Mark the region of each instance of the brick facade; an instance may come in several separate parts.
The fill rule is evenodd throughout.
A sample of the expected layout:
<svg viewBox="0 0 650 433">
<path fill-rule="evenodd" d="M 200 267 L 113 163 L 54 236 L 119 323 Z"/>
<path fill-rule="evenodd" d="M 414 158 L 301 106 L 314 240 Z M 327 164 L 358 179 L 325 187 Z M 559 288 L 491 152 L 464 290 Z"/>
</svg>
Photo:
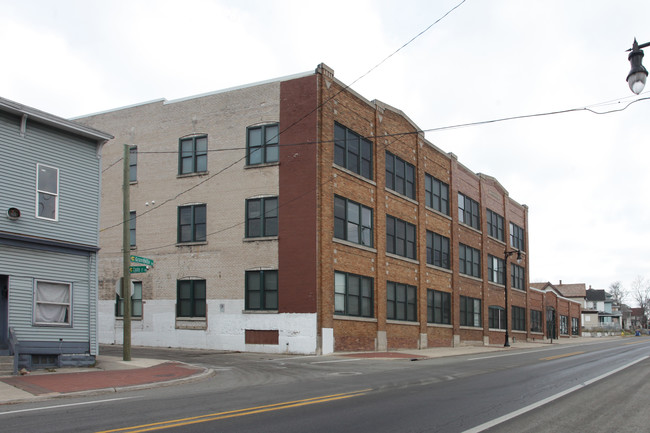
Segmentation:
<svg viewBox="0 0 650 433">
<path fill-rule="evenodd" d="M 509 291 L 507 313 L 514 306 L 526 309 L 526 329 L 512 331 L 513 338 L 525 340 L 545 335 L 530 332 L 530 307 L 545 302 L 528 288 L 528 208 L 514 201 L 494 177 L 475 173 L 425 139 L 423 133 L 402 111 L 378 101 L 369 101 L 337 80 L 329 67 L 321 65 L 313 73 L 176 101 L 158 101 L 84 117 L 79 121 L 114 134 L 116 138 L 105 147 L 100 272 L 101 298 L 103 302 L 104 342 L 117 341 L 120 323 L 110 312 L 120 271 L 121 169 L 109 165 L 120 159 L 123 143 L 138 145 L 138 181 L 131 185 L 131 207 L 137 214 L 137 246 L 132 253 L 154 258 L 155 268 L 136 277 L 143 285 L 143 318 L 133 330 L 143 344 L 303 353 L 503 343 L 505 331 L 488 327 L 489 307 L 504 307 L 506 286 Z M 372 243 L 365 245 L 335 236 L 335 196 L 372 211 Z M 175 318 L 176 282 L 185 278 L 206 279 L 208 312 L 198 328 Z M 245 237 L 245 199 L 279 196 L 279 236 L 259 239 Z M 372 176 L 365 176 L 335 161 L 335 125 L 372 142 Z M 278 311 L 247 311 L 245 307 L 245 274 L 247 270 L 278 270 Z M 278 122 L 281 145 L 278 163 L 247 166 L 245 155 L 247 127 Z M 512 288 L 510 266 L 516 259 L 512 254 L 506 264 L 507 284 L 488 281 L 488 256 L 503 258 L 506 251 L 517 250 L 509 243 L 511 221 L 523 230 L 523 288 Z M 177 206 L 206 203 L 208 241 L 189 245 L 177 243 Z M 208 172 L 194 175 L 178 175 L 179 138 L 200 133 L 208 136 Z M 340 311 L 343 304 L 356 308 L 361 298 L 350 285 L 344 295 L 334 292 L 336 276 L 371 282 L 371 311 L 361 314 Z M 413 228 L 414 238 L 405 241 L 407 248 L 416 243 L 413 257 L 387 252 L 387 216 L 400 227 Z M 414 193 L 410 198 L 387 182 L 387 157 L 414 171 Z M 428 174 L 448 186 L 448 214 L 426 206 L 425 178 Z M 427 263 L 427 231 L 449 240 L 449 267 Z M 428 323 L 428 289 L 450 299 L 449 322 Z M 470 276 L 460 272 L 460 243 L 480 252 L 480 275 Z M 460 297 L 480 299 L 480 324 L 460 326 Z M 459 221 L 459 193 L 478 203 L 479 223 L 477 229 Z M 503 217 L 502 240 L 488 234 L 487 208 Z M 356 157 L 353 139 L 346 158 L 370 158 L 361 149 Z M 404 308 L 409 317 L 388 318 Z M 558 314 L 563 314 L 564 303 L 559 303 Z M 394 290 L 396 301 L 387 302 Z M 565 312 L 573 318 L 572 305 Z"/>
</svg>

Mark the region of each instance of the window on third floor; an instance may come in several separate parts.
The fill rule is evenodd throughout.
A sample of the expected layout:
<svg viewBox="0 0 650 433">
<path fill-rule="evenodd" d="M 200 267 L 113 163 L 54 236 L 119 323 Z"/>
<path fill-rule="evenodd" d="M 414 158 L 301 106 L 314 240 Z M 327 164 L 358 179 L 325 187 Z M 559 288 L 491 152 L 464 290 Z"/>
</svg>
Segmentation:
<svg viewBox="0 0 650 433">
<path fill-rule="evenodd" d="M 467 225 L 472 227 L 477 230 L 480 230 L 480 216 L 479 203 L 467 196 L 461 193 L 458 193 L 458 216 L 459 222 Z"/>
<path fill-rule="evenodd" d="M 247 165 L 253 165 L 277 162 L 279 159 L 279 125 L 277 123 L 273 124 L 250 127 L 247 130 Z"/>
<path fill-rule="evenodd" d="M 334 129 L 334 136 L 335 140 L 334 147 L 334 163 L 339 166 L 347 169 L 368 179 L 373 179 L 373 153 L 372 142 L 349 129 L 335 122 Z"/>
<path fill-rule="evenodd" d="M 396 192 L 412 199 L 415 199 L 415 167 L 411 164 L 394 155 L 390 152 L 386 151 L 386 159 L 385 163 L 386 169 L 386 187 Z"/>
<path fill-rule="evenodd" d="M 208 143 L 207 135 L 199 135 L 179 139 L 179 174 L 186 174 L 206 172 L 207 170 L 207 157 Z"/>
</svg>

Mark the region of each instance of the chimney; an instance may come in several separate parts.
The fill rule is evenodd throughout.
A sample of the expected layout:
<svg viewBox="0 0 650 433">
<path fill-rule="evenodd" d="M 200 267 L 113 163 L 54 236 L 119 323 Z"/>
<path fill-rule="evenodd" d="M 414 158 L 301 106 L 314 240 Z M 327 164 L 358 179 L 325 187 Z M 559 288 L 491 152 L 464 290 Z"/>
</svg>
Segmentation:
<svg viewBox="0 0 650 433">
<path fill-rule="evenodd" d="M 559 285 L 562 285 L 562 281 L 560 278 L 559 283 Z"/>
</svg>

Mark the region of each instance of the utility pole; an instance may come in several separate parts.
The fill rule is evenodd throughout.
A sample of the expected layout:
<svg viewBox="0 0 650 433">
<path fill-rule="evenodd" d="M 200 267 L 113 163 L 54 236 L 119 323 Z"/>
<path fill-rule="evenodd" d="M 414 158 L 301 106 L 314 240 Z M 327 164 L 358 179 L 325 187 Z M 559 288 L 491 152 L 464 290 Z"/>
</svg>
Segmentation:
<svg viewBox="0 0 650 433">
<path fill-rule="evenodd" d="M 123 189 L 123 268 L 122 291 L 123 313 L 123 361 L 131 361 L 131 296 L 130 257 L 130 184 L 129 167 L 130 145 L 125 144 L 124 148 Z"/>
</svg>

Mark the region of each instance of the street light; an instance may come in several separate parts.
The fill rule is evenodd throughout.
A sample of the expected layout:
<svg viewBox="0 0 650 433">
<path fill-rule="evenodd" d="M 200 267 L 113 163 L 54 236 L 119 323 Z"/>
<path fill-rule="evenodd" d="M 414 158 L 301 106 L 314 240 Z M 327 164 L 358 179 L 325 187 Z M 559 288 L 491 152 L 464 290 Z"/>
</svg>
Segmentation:
<svg viewBox="0 0 650 433">
<path fill-rule="evenodd" d="M 631 51 L 628 57 L 631 65 L 631 69 L 627 77 L 628 84 L 632 92 L 638 95 L 643 89 L 645 85 L 648 72 L 642 64 L 642 60 L 644 55 L 642 48 L 650 46 L 650 42 L 640 45 L 639 46 L 635 38 L 632 48 L 626 51 Z"/>
<path fill-rule="evenodd" d="M 521 255 L 521 251 L 518 249 L 510 251 L 505 250 L 504 255 L 504 265 L 505 295 L 505 340 L 504 347 L 510 347 L 509 339 L 508 322 L 508 274 L 507 270 L 508 258 L 509 257 L 514 254 L 517 254 L 517 264 L 521 263 L 522 259 Z"/>
</svg>

